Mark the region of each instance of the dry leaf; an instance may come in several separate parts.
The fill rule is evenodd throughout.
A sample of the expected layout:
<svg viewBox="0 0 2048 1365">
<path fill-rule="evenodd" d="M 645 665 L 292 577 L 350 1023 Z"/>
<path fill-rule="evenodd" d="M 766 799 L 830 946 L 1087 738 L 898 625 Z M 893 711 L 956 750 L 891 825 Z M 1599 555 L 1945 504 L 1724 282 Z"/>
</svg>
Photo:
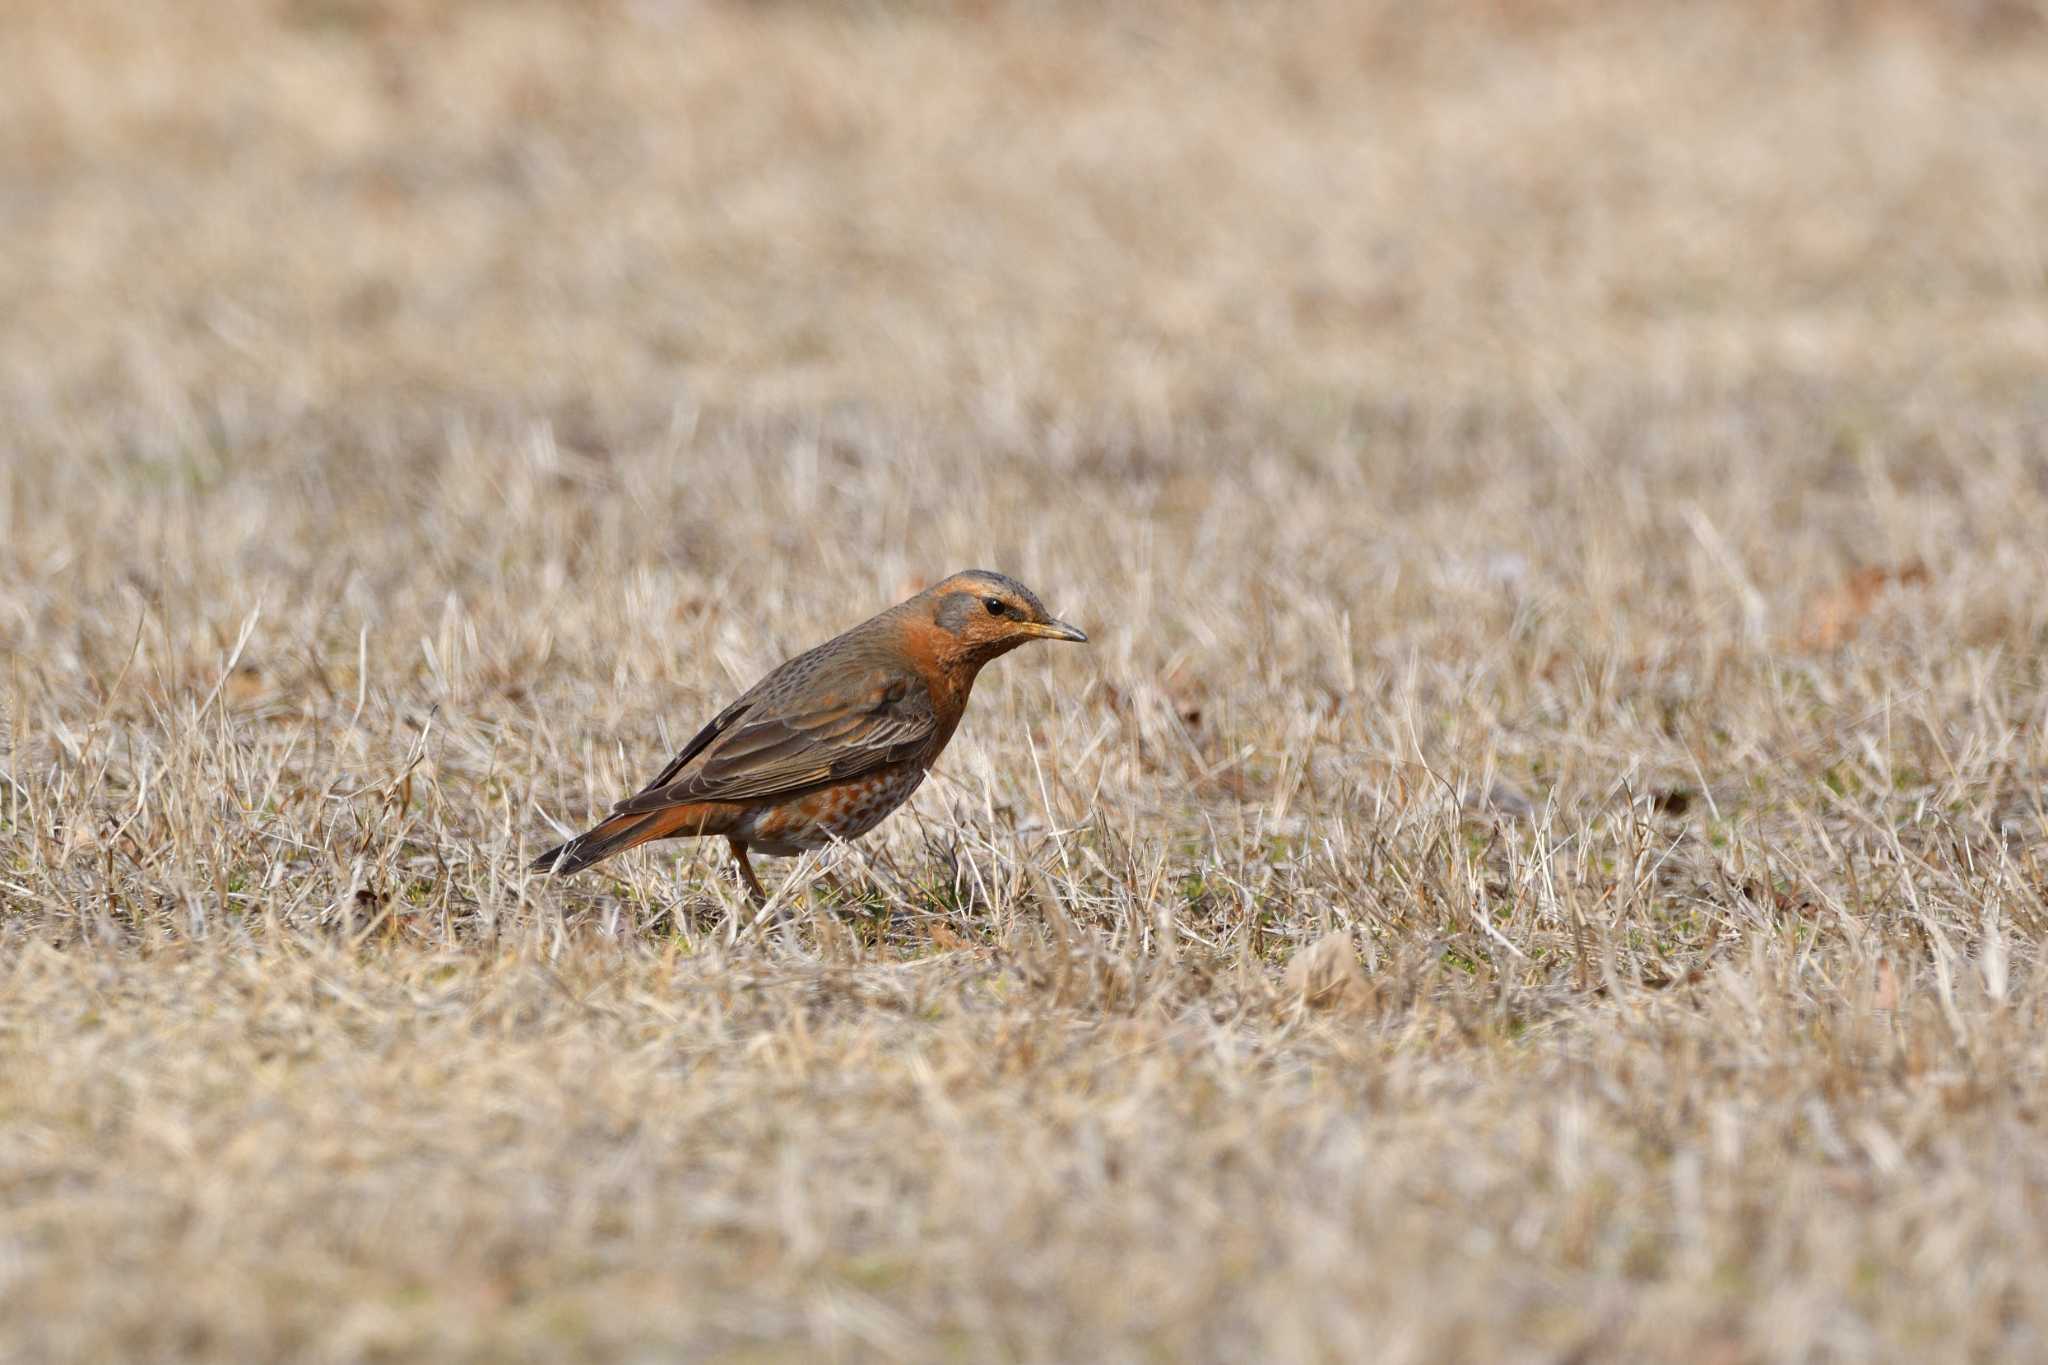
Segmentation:
<svg viewBox="0 0 2048 1365">
<path fill-rule="evenodd" d="M 1651 795 L 1652 808 L 1658 813 L 1676 818 L 1685 816 L 1690 809 L 1696 793 L 1691 789 L 1680 786 L 1655 789 Z"/>
<path fill-rule="evenodd" d="M 1308 1008 L 1364 1008 L 1370 1001 L 1371 988 L 1362 968 L 1350 931 L 1340 930 L 1326 935 L 1295 955 L 1286 969 L 1285 983 L 1288 993 Z"/>
<path fill-rule="evenodd" d="M 1163 675 L 1159 684 L 1162 692 L 1177 716 L 1191 730 L 1198 729 L 1202 724 L 1205 703 L 1209 689 L 1207 683 L 1185 664 L 1176 664 Z"/>
<path fill-rule="evenodd" d="M 1924 564 L 1914 561 L 1900 567 L 1865 566 L 1836 587 L 1819 591 L 1810 598 L 1801 619 L 1797 642 L 1802 648 L 1816 652 L 1835 649 L 1855 636 L 1889 587 L 1923 584 L 1931 577 Z"/>
<path fill-rule="evenodd" d="M 268 684 L 260 668 L 252 663 L 244 663 L 224 681 L 223 690 L 230 702 L 236 704 L 247 704 L 263 696 L 268 690 Z"/>
</svg>

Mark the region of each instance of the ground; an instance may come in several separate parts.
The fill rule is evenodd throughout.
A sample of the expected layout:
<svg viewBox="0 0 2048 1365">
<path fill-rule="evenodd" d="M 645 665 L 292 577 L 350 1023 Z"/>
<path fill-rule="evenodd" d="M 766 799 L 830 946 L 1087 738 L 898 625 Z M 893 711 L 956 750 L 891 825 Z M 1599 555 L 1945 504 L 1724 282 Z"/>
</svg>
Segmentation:
<svg viewBox="0 0 2048 1365">
<path fill-rule="evenodd" d="M 0 65 L 0 1359 L 1992 1360 L 2048 1355 L 2048 997 L 2042 971 L 2048 783 L 2048 40 L 2040 7 L 2014 3 L 860 4 L 21 0 Z M 794 919 L 755 924 L 714 847 L 647 849 L 560 884 L 522 864 L 643 780 L 715 709 L 772 664 L 956 568 L 1013 572 L 1094 642 L 1023 649 L 989 670 L 935 779 L 821 883 L 817 859 L 763 864 Z"/>
</svg>

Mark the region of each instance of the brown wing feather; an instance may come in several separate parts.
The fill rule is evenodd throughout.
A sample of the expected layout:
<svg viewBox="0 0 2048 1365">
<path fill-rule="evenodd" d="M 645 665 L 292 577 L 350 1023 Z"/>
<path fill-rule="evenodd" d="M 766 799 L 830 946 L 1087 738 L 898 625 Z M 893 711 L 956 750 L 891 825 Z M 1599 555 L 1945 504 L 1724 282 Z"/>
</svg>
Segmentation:
<svg viewBox="0 0 2048 1365">
<path fill-rule="evenodd" d="M 752 704 L 752 691 L 728 707 L 698 732 L 656 777 L 644 786 L 639 794 L 645 794 L 668 784 L 723 732 L 728 729 Z"/>
<path fill-rule="evenodd" d="M 670 762 L 629 801 L 649 794 L 672 783 L 721 734 L 730 729 L 741 716 L 761 704 L 772 710 L 776 704 L 801 687 L 845 640 L 853 639 L 870 626 L 871 622 L 788 660 L 763 677 L 695 734 Z M 613 809 L 622 811 L 629 802 L 621 801 Z"/>
<path fill-rule="evenodd" d="M 686 802 L 763 800 L 790 796 L 919 756 L 940 730 L 929 689 L 895 661 L 844 636 L 830 655 L 816 649 L 785 664 L 707 726 L 653 784 L 614 808 L 617 813 L 647 812 Z"/>
<path fill-rule="evenodd" d="M 928 697 L 918 707 L 906 707 L 908 700 L 824 709 L 805 715 L 760 721 L 738 727 L 706 754 L 701 765 L 664 786 L 646 791 L 615 808 L 622 813 L 653 810 L 675 804 L 708 801 L 742 802 L 793 796 L 811 788 L 856 777 L 880 767 L 906 761 L 923 752 L 937 728 Z"/>
</svg>

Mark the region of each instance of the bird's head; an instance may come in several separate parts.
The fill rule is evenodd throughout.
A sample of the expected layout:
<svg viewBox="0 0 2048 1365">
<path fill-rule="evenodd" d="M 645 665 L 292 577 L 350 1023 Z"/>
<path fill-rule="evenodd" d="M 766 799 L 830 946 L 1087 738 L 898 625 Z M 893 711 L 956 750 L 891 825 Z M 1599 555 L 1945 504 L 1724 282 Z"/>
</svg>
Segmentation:
<svg viewBox="0 0 2048 1365">
<path fill-rule="evenodd" d="M 989 570 L 970 570 L 950 576 L 920 595 L 929 607 L 932 622 L 956 643 L 962 654 L 983 662 L 1037 638 L 1085 643 L 1088 637 L 1081 629 L 1052 617 L 1034 593 L 1014 579 Z"/>
</svg>

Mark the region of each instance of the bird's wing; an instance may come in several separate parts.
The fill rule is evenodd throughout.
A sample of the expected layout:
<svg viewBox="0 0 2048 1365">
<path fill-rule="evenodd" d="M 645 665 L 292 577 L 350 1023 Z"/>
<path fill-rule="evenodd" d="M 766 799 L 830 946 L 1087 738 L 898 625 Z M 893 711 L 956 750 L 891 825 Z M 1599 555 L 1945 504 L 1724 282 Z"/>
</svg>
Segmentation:
<svg viewBox="0 0 2048 1365">
<path fill-rule="evenodd" d="M 790 698 L 805 690 L 811 678 L 831 667 L 835 654 L 846 651 L 845 635 L 787 660 L 756 683 L 703 727 L 653 780 L 630 800 L 636 800 L 674 784 L 688 766 L 709 748 L 713 741 L 729 730 L 748 712 L 776 713 Z M 628 803 L 623 801 L 614 809 L 623 809 Z"/>
<path fill-rule="evenodd" d="M 929 691 L 918 679 L 882 667 L 842 669 L 778 698 L 771 688 L 736 703 L 700 733 L 654 784 L 614 808 L 619 813 L 640 813 L 686 802 L 764 800 L 791 795 L 911 759 L 924 750 L 939 728 Z"/>
<path fill-rule="evenodd" d="M 630 800 L 636 800 L 669 785 L 722 733 L 729 729 L 754 703 L 758 687 L 729 706 L 700 730 L 666 766 Z M 622 809 L 627 803 L 622 801 L 617 808 Z"/>
</svg>

